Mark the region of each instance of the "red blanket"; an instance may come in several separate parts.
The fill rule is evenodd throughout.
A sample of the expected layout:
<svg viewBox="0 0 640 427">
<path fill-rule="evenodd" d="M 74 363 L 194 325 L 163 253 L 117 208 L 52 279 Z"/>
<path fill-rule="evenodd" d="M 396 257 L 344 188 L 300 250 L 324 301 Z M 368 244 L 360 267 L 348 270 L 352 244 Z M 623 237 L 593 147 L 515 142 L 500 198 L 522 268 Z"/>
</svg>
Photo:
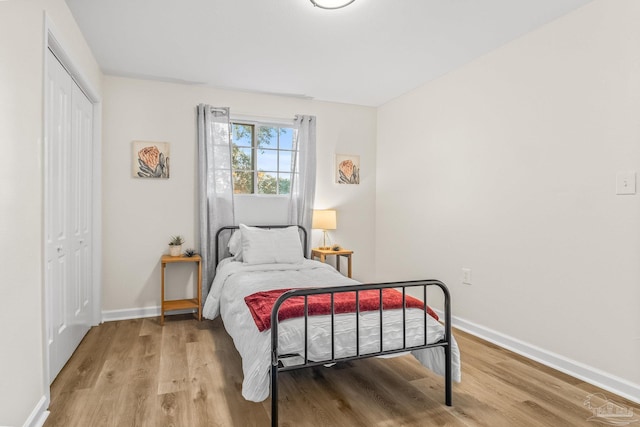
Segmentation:
<svg viewBox="0 0 640 427">
<path fill-rule="evenodd" d="M 271 328 L 271 313 L 273 305 L 280 295 L 292 289 L 279 289 L 275 290 L 254 293 L 244 298 L 258 328 L 261 332 Z M 288 298 L 280 307 L 278 315 L 279 321 L 291 318 L 304 316 L 304 296 Z M 331 313 L 331 300 L 329 294 L 308 295 L 308 315 L 326 315 Z M 355 312 L 355 292 L 334 293 L 334 310 L 335 314 Z M 359 301 L 360 311 L 370 311 L 379 310 L 379 290 L 364 290 L 359 292 Z M 383 289 L 383 309 L 397 309 L 402 308 L 402 293 L 392 288 Z M 405 294 L 405 304 L 407 308 L 415 308 L 424 309 L 424 303 L 418 299 Z M 439 316 L 427 305 L 427 313 L 437 321 Z"/>
</svg>

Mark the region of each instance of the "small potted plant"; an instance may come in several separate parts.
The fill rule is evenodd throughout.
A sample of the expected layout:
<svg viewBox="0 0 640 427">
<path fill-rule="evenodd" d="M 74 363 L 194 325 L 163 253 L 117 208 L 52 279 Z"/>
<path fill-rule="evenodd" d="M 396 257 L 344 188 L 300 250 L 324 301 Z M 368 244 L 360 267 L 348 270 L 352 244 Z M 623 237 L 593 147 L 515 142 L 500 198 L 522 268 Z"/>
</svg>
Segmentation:
<svg viewBox="0 0 640 427">
<path fill-rule="evenodd" d="M 169 251 L 171 256 L 180 256 L 182 251 L 182 246 L 184 243 L 184 239 L 181 235 L 177 235 L 175 236 L 171 236 L 171 238 L 169 244 Z"/>
<path fill-rule="evenodd" d="M 193 249 L 189 248 L 184 251 L 184 256 L 190 258 L 196 255 L 196 251 Z"/>
</svg>

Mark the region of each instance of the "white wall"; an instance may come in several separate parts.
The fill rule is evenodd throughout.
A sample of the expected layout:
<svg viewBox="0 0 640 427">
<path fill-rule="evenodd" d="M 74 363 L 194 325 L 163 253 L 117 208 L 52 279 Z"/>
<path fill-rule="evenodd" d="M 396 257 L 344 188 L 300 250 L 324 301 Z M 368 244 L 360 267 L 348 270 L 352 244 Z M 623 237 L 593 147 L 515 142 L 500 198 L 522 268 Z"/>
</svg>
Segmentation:
<svg viewBox="0 0 640 427">
<path fill-rule="evenodd" d="M 617 171 L 640 171 L 640 2 L 629 0 L 612 1 L 599 0 L 379 108 L 376 224 L 378 277 L 384 279 L 433 277 L 443 279 L 453 293 L 453 315 L 480 326 L 517 339 L 579 366 L 610 376 L 618 386 L 626 384 L 640 402 L 640 213 L 640 195 L 615 196 L 615 180 Z M 472 268 L 472 286 L 460 284 L 462 267 Z"/>
<path fill-rule="evenodd" d="M 44 52 L 43 11 L 47 13 L 55 27 L 58 38 L 68 50 L 69 55 L 99 94 L 101 74 L 64 1 L 60 0 L 0 1 L 0 121 L 0 139 L 2 146 L 0 161 L 0 234 L 2 241 L 7 243 L 0 250 L 2 277 L 0 281 L 0 300 L 4 303 L 0 315 L 0 379 L 0 425 L 22 426 L 43 402 L 48 386 L 44 378 L 43 329 L 42 225 L 43 221 L 43 126 L 43 56 Z"/>
<path fill-rule="evenodd" d="M 337 208 L 339 229 L 332 233 L 336 241 L 354 250 L 354 276 L 362 280 L 372 280 L 375 274 L 373 244 L 375 196 L 375 153 L 376 111 L 372 108 L 221 90 L 205 87 L 113 77 L 106 77 L 104 81 L 103 164 L 103 308 L 106 319 L 129 315 L 139 309 L 148 315 L 160 304 L 160 256 L 167 251 L 167 244 L 170 234 L 183 234 L 186 239 L 186 246 L 197 247 L 196 158 L 196 105 L 200 103 L 231 107 L 232 114 L 290 119 L 296 114 L 317 115 L 317 141 L 318 165 L 316 203 L 317 208 Z M 132 140 L 170 141 L 171 177 L 167 180 L 152 180 L 131 178 Z M 332 182 L 335 152 L 361 155 L 362 172 L 361 185 L 339 185 Z M 256 205 L 243 198 L 238 204 L 240 220 L 263 223 L 274 221 L 282 207 L 276 201 L 263 198 L 258 201 L 260 207 L 248 212 L 242 208 Z M 190 291 L 187 278 L 191 277 L 193 267 L 173 265 L 167 268 L 169 298 L 180 298 Z M 314 232 L 313 244 L 321 237 Z"/>
</svg>

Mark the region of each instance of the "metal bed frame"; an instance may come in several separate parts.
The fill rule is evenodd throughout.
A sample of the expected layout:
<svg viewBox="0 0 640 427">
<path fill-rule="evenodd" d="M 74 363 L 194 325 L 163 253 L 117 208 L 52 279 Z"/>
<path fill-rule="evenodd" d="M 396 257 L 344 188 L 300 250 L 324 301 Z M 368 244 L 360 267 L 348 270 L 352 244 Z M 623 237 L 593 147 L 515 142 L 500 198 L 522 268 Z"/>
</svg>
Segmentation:
<svg viewBox="0 0 640 427">
<path fill-rule="evenodd" d="M 352 285 L 335 287 L 297 289 L 286 292 L 277 299 L 272 309 L 271 320 L 271 422 L 272 427 L 278 427 L 278 373 L 305 368 L 373 357 L 400 353 L 412 350 L 440 347 L 444 347 L 445 357 L 445 402 L 447 406 L 452 406 L 452 381 L 451 322 L 450 293 L 445 284 L 437 280 L 417 280 L 411 281 Z M 288 298 L 304 297 L 304 363 L 286 366 L 281 361 L 293 355 L 278 355 L 278 313 L 281 306 Z M 326 294 L 330 295 L 331 309 L 331 359 L 319 361 L 312 361 L 308 359 L 308 296 Z M 335 312 L 334 301 L 334 295 L 348 292 L 355 293 L 356 345 L 356 356 L 336 357 L 335 352 L 334 325 Z M 360 354 L 360 307 L 359 300 L 360 292 L 366 290 L 379 290 L 380 336 L 380 346 L 379 351 L 372 353 Z M 403 305 L 402 309 L 403 331 L 403 342 L 401 348 L 390 350 L 384 350 L 383 345 L 384 324 L 383 319 L 383 289 L 391 288 L 401 289 Z M 422 288 L 425 336 L 422 344 L 414 346 L 407 346 L 406 339 L 406 304 L 405 300 L 408 288 Z M 427 287 L 435 287 L 440 289 L 444 297 L 444 325 L 445 331 L 444 338 L 431 344 L 427 340 Z M 216 265 L 219 258 L 219 244 L 220 234 L 225 230 L 232 230 L 240 228 L 234 225 L 220 228 L 216 234 Z M 302 227 L 298 226 L 301 231 L 306 258 L 308 252 L 307 241 L 307 231 Z M 288 225 L 258 226 L 262 228 L 284 228 Z"/>
</svg>

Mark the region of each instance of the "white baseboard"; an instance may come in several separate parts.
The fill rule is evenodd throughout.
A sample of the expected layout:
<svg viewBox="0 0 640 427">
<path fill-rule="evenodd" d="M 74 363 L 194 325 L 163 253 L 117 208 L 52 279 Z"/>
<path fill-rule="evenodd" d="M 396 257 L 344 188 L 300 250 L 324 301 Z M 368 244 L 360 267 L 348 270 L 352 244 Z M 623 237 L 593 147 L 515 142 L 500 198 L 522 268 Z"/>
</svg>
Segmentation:
<svg viewBox="0 0 640 427">
<path fill-rule="evenodd" d="M 102 310 L 102 322 L 110 321 L 125 320 L 152 317 L 156 317 L 160 315 L 160 307 L 156 306 L 157 307 L 148 307 L 127 309 L 115 310 Z"/>
<path fill-rule="evenodd" d="M 573 360 L 485 327 L 452 315 L 452 326 L 487 341 L 574 377 L 611 392 L 634 402 L 640 403 L 640 385 L 631 382 L 598 369 Z M 440 318 L 444 318 L 444 312 L 434 309 Z"/>
<path fill-rule="evenodd" d="M 102 322 L 135 319 L 141 318 L 156 317 L 160 316 L 160 306 L 148 307 L 128 309 L 102 311 Z M 194 309 L 186 309 L 184 310 L 179 310 L 171 311 L 171 314 L 182 314 L 194 312 Z"/>
<path fill-rule="evenodd" d="M 23 427 L 39 427 L 43 426 L 49 414 L 47 407 L 48 405 L 46 396 L 42 396 L 34 409 L 23 425 Z"/>
</svg>

